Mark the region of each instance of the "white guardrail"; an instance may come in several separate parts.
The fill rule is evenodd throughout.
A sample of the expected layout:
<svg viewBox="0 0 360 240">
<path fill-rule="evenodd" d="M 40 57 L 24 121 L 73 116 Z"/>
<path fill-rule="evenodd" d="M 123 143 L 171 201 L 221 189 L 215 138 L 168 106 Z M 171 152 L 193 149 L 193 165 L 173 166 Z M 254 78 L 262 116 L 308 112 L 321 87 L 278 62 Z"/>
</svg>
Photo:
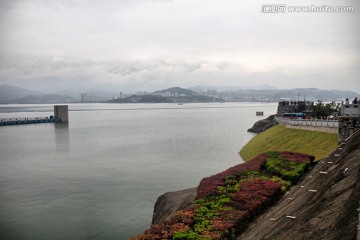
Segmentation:
<svg viewBox="0 0 360 240">
<path fill-rule="evenodd" d="M 338 120 L 332 119 L 295 119 L 280 117 L 275 117 L 275 121 L 282 125 L 283 125 L 305 126 L 322 127 L 334 128 L 338 128 L 339 126 Z"/>
</svg>

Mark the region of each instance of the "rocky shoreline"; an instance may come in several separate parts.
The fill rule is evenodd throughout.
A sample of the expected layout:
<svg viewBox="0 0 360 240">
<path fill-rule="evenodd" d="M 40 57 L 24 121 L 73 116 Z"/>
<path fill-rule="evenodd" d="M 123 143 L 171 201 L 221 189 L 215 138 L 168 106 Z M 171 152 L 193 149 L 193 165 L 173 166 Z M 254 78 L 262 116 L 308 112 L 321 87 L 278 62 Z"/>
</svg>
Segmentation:
<svg viewBox="0 0 360 240">
<path fill-rule="evenodd" d="M 276 125 L 276 121 L 274 120 L 275 116 L 276 115 L 271 115 L 265 119 L 257 121 L 253 126 L 246 131 L 258 134 Z"/>
<path fill-rule="evenodd" d="M 177 211 L 184 209 L 193 203 L 195 199 L 197 191 L 196 187 L 188 189 L 187 189 L 174 192 L 168 192 L 158 197 L 158 198 L 155 204 L 153 216 L 152 220 L 152 224 L 159 224 L 163 222 L 173 214 Z"/>
</svg>

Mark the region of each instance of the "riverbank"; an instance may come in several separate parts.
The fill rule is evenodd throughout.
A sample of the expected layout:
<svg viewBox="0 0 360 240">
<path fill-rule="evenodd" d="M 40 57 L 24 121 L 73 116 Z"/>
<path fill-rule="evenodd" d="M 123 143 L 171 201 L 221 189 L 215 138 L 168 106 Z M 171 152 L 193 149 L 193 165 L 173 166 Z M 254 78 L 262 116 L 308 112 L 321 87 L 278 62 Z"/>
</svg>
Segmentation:
<svg viewBox="0 0 360 240">
<path fill-rule="evenodd" d="M 250 140 L 239 152 L 240 156 L 246 161 L 251 159 L 264 152 L 271 151 L 287 151 L 305 153 L 315 156 L 315 160 L 319 160 L 326 156 L 337 147 L 338 139 L 338 135 L 334 133 L 329 133 L 296 129 L 291 129 L 280 125 L 277 125 L 265 131 L 260 133 Z"/>
<path fill-rule="evenodd" d="M 268 137 L 271 136 L 280 140 L 282 151 L 287 148 L 293 147 L 297 145 L 297 149 L 306 149 L 307 144 L 314 145 L 317 150 L 316 153 L 318 160 L 331 153 L 336 148 L 337 142 L 337 134 L 328 134 L 322 135 L 325 133 L 313 132 L 304 130 L 300 130 L 288 129 L 281 126 L 276 126 L 254 137 L 244 148 L 246 148 L 251 141 L 256 141 L 258 146 L 263 147 L 263 152 L 272 150 L 274 149 L 266 149 L 266 147 L 271 145 L 263 145 L 259 144 L 260 141 L 276 145 L 277 143 L 261 135 L 264 134 Z M 159 224 L 177 210 L 180 210 L 179 206 L 182 204 L 177 201 L 180 197 L 186 199 L 188 205 L 194 201 L 197 188 L 193 188 L 171 193 L 167 193 L 160 197 L 155 205 L 160 206 L 164 206 L 168 209 L 172 209 L 174 212 L 160 211 L 158 207 L 154 212 L 154 216 L 157 216 L 157 219 L 153 218 L 153 224 Z M 290 141 L 290 138 L 297 138 L 298 142 L 295 143 Z M 350 149 L 359 148 L 359 144 L 354 146 L 348 148 Z M 358 197 L 353 194 L 351 201 Z M 313 171 L 307 175 L 317 175 Z M 249 229 L 254 229 L 254 227 L 251 223 Z M 347 197 L 340 196 L 341 200 Z M 166 198 L 165 202 L 164 196 L 171 196 Z M 343 151 L 344 156 L 348 154 Z M 164 215 L 164 212 L 167 212 L 168 215 Z M 357 204 L 353 203 L 352 207 Z M 262 219 L 261 215 L 258 219 Z M 332 180 L 332 184 L 335 180 L 335 179 Z M 352 232 L 349 236 L 354 234 Z M 329 185 L 328 188 L 332 188 Z M 319 204 L 317 201 L 315 204 Z M 323 239 L 322 237 L 317 239 Z M 341 211 L 346 210 L 342 209 Z"/>
<path fill-rule="evenodd" d="M 316 132 L 304 130 L 299 130 L 289 129 L 282 126 L 276 125 L 265 131 L 260 133 L 253 138 L 244 146 L 240 152 L 241 156 L 245 161 L 250 159 L 261 153 L 268 151 L 289 151 L 307 153 L 308 151 L 310 155 L 314 155 L 316 160 L 318 160 L 332 152 L 337 147 L 337 135 L 328 133 Z M 182 190 L 175 192 L 168 192 L 158 198 L 155 206 L 152 224 L 158 224 L 162 222 L 178 210 L 181 210 L 185 204 L 178 199 L 182 199 L 186 202 L 186 206 L 193 202 L 196 194 L 197 188 L 193 188 Z M 254 124 L 254 126 L 259 126 L 259 124 Z M 265 125 L 269 124 L 267 121 Z M 263 124 L 265 122 L 261 120 Z"/>
</svg>

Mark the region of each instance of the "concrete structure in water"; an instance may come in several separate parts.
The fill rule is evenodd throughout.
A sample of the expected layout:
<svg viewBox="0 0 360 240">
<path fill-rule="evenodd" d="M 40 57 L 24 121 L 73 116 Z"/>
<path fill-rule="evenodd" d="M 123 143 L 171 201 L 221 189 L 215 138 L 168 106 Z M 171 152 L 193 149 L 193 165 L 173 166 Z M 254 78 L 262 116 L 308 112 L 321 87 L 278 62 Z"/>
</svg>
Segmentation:
<svg viewBox="0 0 360 240">
<path fill-rule="evenodd" d="M 0 126 L 6 126 L 24 124 L 46 123 L 57 123 L 61 122 L 64 123 L 68 123 L 69 118 L 68 117 L 68 105 L 54 105 L 54 116 L 44 117 L 25 117 L 5 118 L 1 118 L 0 121 Z"/>
<path fill-rule="evenodd" d="M 54 114 L 55 118 L 58 118 L 60 122 L 68 122 L 69 118 L 68 120 L 68 105 L 54 105 Z"/>
</svg>

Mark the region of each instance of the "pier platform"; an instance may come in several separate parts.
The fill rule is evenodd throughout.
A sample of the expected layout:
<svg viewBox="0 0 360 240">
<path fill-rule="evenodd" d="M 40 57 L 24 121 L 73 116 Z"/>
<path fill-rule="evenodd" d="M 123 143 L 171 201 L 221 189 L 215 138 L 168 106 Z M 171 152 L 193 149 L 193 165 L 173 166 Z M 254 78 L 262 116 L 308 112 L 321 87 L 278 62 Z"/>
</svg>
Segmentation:
<svg viewBox="0 0 360 240">
<path fill-rule="evenodd" d="M 4 118 L 0 119 L 0 126 L 17 125 L 22 124 L 26 124 L 45 123 L 57 123 L 59 122 L 59 118 L 52 116 L 48 117 L 35 117 L 17 118 Z"/>
</svg>

